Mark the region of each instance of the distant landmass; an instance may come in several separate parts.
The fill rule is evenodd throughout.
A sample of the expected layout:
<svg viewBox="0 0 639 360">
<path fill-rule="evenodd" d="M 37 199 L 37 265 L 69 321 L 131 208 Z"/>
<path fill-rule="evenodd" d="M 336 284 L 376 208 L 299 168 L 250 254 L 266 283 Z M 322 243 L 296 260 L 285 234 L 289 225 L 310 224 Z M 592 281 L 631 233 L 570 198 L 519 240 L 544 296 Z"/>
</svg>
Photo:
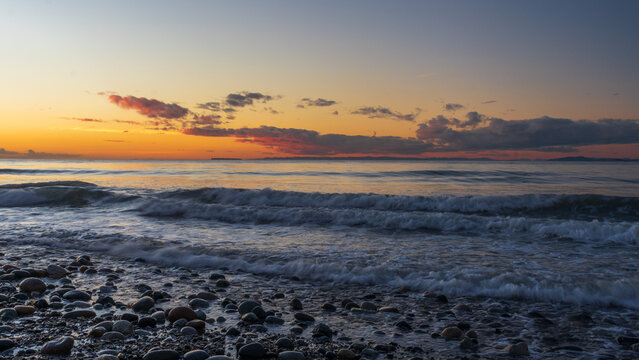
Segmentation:
<svg viewBox="0 0 639 360">
<path fill-rule="evenodd" d="M 301 156 L 297 156 L 293 157 L 269 157 L 253 159 L 231 158 L 211 158 L 211 160 L 223 160 L 227 161 L 242 160 L 310 160 L 321 161 L 332 160 L 365 161 L 450 161 L 534 161 L 530 159 L 518 159 L 506 160 L 487 158 L 483 157 L 479 158 L 449 157 L 445 158 L 428 158 L 406 157 L 377 157 L 373 156 L 353 157 L 323 157 Z M 603 162 L 639 162 L 639 159 L 621 158 L 597 158 L 578 156 L 571 157 L 565 157 L 549 159 L 541 159 L 536 161 L 560 161 Z"/>
</svg>

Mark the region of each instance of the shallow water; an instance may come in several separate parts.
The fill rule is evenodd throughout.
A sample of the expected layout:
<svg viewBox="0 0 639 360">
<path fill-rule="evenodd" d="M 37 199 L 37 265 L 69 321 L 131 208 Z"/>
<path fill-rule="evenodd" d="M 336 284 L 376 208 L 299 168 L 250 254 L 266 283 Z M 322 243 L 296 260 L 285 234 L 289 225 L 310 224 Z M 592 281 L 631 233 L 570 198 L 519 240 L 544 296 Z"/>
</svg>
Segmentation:
<svg viewBox="0 0 639 360">
<path fill-rule="evenodd" d="M 223 267 L 263 274 L 295 275 L 303 279 L 339 283 L 355 282 L 442 292 L 451 295 L 477 295 L 609 305 L 639 308 L 639 163 L 594 162 L 382 161 L 47 161 L 0 160 L 0 238 L 14 244 L 26 243 L 95 251 L 125 257 L 141 257 L 158 264 L 216 268 Z"/>
</svg>

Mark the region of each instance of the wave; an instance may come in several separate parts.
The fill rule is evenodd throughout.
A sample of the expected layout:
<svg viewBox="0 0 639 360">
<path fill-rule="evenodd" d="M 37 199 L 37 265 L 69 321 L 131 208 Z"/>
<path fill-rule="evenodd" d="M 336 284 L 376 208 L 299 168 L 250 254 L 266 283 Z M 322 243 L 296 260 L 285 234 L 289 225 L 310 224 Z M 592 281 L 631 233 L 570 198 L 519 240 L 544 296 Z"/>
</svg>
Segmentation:
<svg viewBox="0 0 639 360">
<path fill-rule="evenodd" d="M 75 206 L 98 205 L 104 201 L 113 200 L 120 200 L 134 198 L 131 196 L 124 196 L 108 189 L 99 187 L 95 184 L 79 181 L 58 181 L 54 182 L 45 182 L 35 183 L 13 184 L 4 185 L 0 186 L 0 207 L 54 206 Z"/>
</svg>

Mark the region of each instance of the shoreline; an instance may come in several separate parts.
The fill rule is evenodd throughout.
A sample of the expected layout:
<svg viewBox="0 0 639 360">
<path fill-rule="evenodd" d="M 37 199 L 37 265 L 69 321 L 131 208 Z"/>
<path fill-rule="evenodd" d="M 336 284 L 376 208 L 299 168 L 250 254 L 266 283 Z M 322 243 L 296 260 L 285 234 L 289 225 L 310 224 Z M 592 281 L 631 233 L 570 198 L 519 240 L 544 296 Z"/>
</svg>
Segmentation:
<svg viewBox="0 0 639 360">
<path fill-rule="evenodd" d="M 68 359 L 99 358 L 100 351 L 110 350 L 123 359 L 140 359 L 155 347 L 177 352 L 180 359 L 190 350 L 204 350 L 211 356 L 218 354 L 235 358 L 242 344 L 257 342 L 263 346 L 265 358 L 302 358 L 376 359 L 511 358 L 513 352 L 525 353 L 523 342 L 531 358 L 569 359 L 580 356 L 606 358 L 636 358 L 637 354 L 632 348 L 639 318 L 632 309 L 542 302 L 482 297 L 450 297 L 379 286 L 306 282 L 284 276 L 265 276 L 220 269 L 191 269 L 176 267 L 162 267 L 136 260 L 121 259 L 106 255 L 38 246 L 12 246 L 7 242 L 0 258 L 0 295 L 0 309 L 19 309 L 21 315 L 13 318 L 9 310 L 0 310 L 0 339 L 7 339 L 15 345 L 0 351 L 0 359 L 46 359 L 41 350 L 46 342 L 68 336 L 75 340 Z M 167 317 L 170 309 L 191 304 L 204 320 L 193 325 L 205 328 L 195 332 L 179 326 L 180 322 L 156 321 L 155 327 L 147 327 L 150 315 Z M 95 337 L 101 330 L 95 326 L 104 321 L 115 321 L 129 318 L 132 328 L 124 334 Z M 23 278 L 35 275 L 48 286 L 43 296 L 33 296 L 17 290 Z M 246 309 L 246 300 L 256 301 L 266 314 L 257 309 L 258 316 L 246 315 L 243 321 L 236 308 Z M 145 295 L 155 298 L 153 306 L 140 310 L 131 307 Z M 55 280 L 45 270 L 51 265 L 58 265 L 69 273 Z M 90 296 L 79 300 L 62 296 L 73 287 Z M 71 318 L 83 312 L 85 317 Z M 281 355 L 285 350 L 296 353 Z M 102 355 L 103 360 L 115 359 Z"/>
</svg>

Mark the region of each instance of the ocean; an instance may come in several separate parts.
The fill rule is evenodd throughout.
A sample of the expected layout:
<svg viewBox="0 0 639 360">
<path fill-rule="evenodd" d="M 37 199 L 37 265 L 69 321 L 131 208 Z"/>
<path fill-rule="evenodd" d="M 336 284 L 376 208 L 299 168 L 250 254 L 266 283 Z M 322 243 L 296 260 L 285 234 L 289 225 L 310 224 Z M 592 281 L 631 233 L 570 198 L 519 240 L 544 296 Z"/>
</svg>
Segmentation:
<svg viewBox="0 0 639 360">
<path fill-rule="evenodd" d="M 130 259 L 140 259 L 159 266 L 205 269 L 225 268 L 254 274 L 296 276 L 300 281 L 342 284 L 372 284 L 393 289 L 404 287 L 449 295 L 479 296 L 639 309 L 639 162 L 464 161 L 338 160 L 143 161 L 61 160 L 0 160 L 0 239 L 10 244 L 72 249 Z"/>
</svg>

